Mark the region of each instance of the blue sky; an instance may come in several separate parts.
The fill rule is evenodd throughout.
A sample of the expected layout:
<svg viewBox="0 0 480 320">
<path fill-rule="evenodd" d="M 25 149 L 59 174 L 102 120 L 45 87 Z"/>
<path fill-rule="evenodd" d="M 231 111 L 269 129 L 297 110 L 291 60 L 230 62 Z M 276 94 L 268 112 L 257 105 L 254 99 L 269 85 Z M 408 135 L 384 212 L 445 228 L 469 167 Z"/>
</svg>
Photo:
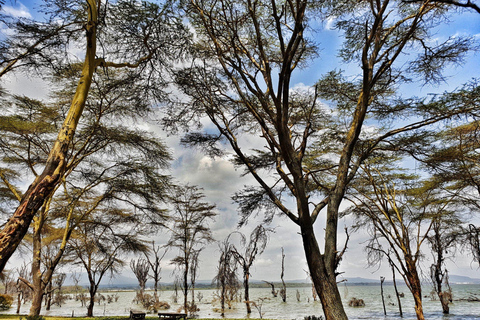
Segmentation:
<svg viewBox="0 0 480 320">
<path fill-rule="evenodd" d="M 240 177 L 241 170 L 237 169 L 228 161 L 228 157 L 213 159 L 191 149 L 187 150 L 180 146 L 178 137 L 166 137 L 160 127 L 150 124 L 150 129 L 165 137 L 174 157 L 171 173 L 178 181 L 197 185 L 203 188 L 208 201 L 217 204 L 219 214 L 212 226 L 215 239 L 222 240 L 234 229 L 238 221 L 237 210 L 230 197 L 245 185 L 254 184 L 250 177 Z M 279 217 L 274 219 L 272 225 L 277 231 L 270 236 L 270 242 L 265 252 L 257 261 L 252 272 L 252 278 L 259 280 L 280 280 L 281 247 L 284 247 L 287 257 L 285 278 L 290 279 L 306 279 L 307 277 L 303 270 L 307 269 L 300 237 L 296 226 L 285 218 Z M 357 65 L 343 65 L 336 53 L 343 38 L 339 31 L 331 29 L 331 21 L 318 22 L 322 28 L 315 36 L 321 50 L 319 56 L 294 76 L 292 86 L 313 85 L 324 73 L 334 69 L 341 69 L 351 76 L 356 75 L 359 69 Z M 480 73 L 480 60 L 478 54 L 472 53 L 466 59 L 466 63 L 461 67 L 450 67 L 446 69 L 447 81 L 437 86 L 423 86 L 418 83 L 413 83 L 401 88 L 404 95 L 422 95 L 453 90 Z M 367 269 L 366 255 L 363 251 L 364 243 L 367 237 L 364 233 L 352 234 L 348 250 L 340 268 L 344 273 L 343 277 L 356 277 L 377 278 L 382 275 L 390 279 L 390 270 L 386 266 L 379 269 Z M 450 25 L 442 25 L 435 36 L 442 40 L 460 33 L 475 36 L 479 41 L 480 29 L 480 15 L 469 11 L 460 13 L 452 19 Z M 11 77 L 4 79 L 2 85 L 15 92 L 30 95 L 36 98 L 46 97 L 48 88 L 23 76 Z M 217 246 L 213 244 L 206 248 L 201 256 L 200 279 L 211 279 L 215 273 L 218 256 Z M 457 274 L 480 278 L 480 273 L 472 263 L 468 256 L 448 262 L 448 268 L 451 274 Z M 28 15 L 40 17 L 34 10 L 36 1 L 7 1 L 4 11 L 28 17 Z M 343 245 L 344 240 L 343 225 L 351 226 L 351 221 L 347 218 L 343 218 L 339 230 L 339 248 Z M 260 147 L 264 144 L 254 137 L 245 137 L 251 145 Z M 324 222 L 319 218 L 316 228 L 320 243 Z M 171 279 L 172 266 L 165 265 L 163 279 Z M 248 233 L 262 218 L 250 222 L 241 232 Z M 168 235 L 164 233 L 156 238 L 156 243 L 166 243 Z M 428 259 L 421 263 L 424 268 L 429 265 Z M 18 263 L 22 258 L 17 256 L 13 264 Z M 171 252 L 166 256 L 167 260 L 175 255 Z M 126 270 L 125 275 L 131 274 Z"/>
</svg>

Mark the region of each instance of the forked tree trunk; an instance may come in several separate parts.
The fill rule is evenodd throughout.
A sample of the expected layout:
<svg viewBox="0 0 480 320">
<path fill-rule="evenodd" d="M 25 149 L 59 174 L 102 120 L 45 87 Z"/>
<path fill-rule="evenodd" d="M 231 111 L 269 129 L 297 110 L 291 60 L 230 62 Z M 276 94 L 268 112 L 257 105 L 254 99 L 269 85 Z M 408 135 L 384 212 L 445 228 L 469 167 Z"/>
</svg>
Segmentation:
<svg viewBox="0 0 480 320">
<path fill-rule="evenodd" d="M 85 26 L 87 43 L 85 60 L 79 82 L 69 110 L 55 143 L 51 149 L 43 172 L 35 179 L 23 196 L 20 204 L 13 215 L 7 222 L 0 233 L 0 270 L 2 272 L 7 262 L 27 232 L 33 217 L 53 191 L 62 178 L 65 170 L 67 152 L 74 135 L 78 122 L 83 111 L 88 94 L 96 65 L 96 32 L 98 16 L 97 9 L 97 4 L 95 0 L 86 0 L 88 9 L 88 19 Z"/>
<path fill-rule="evenodd" d="M 301 231 L 306 258 L 310 273 L 323 308 L 326 320 L 349 320 L 345 312 L 337 285 L 334 270 L 327 270 L 323 255 L 321 255 L 314 233 L 313 228 L 310 224 L 306 226 L 301 226 Z"/>
</svg>

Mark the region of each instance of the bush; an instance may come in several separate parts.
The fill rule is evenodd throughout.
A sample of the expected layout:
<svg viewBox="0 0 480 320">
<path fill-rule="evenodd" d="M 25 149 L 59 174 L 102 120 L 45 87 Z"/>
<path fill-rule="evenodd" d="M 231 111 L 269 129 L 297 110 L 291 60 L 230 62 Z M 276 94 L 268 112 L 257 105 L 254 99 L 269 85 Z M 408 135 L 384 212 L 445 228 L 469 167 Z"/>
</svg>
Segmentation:
<svg viewBox="0 0 480 320">
<path fill-rule="evenodd" d="M 4 294 L 0 294 L 0 310 L 5 310 L 10 309 L 11 306 L 13 301 L 13 297 L 9 295 Z"/>
</svg>

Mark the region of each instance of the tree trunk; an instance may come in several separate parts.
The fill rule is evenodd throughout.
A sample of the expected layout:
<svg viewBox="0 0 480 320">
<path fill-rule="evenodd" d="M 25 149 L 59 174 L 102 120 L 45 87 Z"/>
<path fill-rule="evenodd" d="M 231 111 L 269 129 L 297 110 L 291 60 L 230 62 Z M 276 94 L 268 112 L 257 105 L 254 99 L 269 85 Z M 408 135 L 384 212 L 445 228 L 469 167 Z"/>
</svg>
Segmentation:
<svg viewBox="0 0 480 320">
<path fill-rule="evenodd" d="M 41 251 L 42 247 L 41 242 L 41 231 L 43 227 L 46 207 L 46 203 L 42 208 L 42 211 L 34 223 L 33 237 L 32 242 L 33 251 L 32 264 L 32 280 L 33 292 L 32 303 L 29 314 L 31 316 L 39 316 L 42 307 L 42 303 L 43 297 L 45 293 L 45 286 L 42 280 L 41 263 Z"/>
<path fill-rule="evenodd" d="M 16 314 L 19 314 L 20 313 L 21 303 L 21 297 L 22 293 L 20 293 L 22 292 L 18 293 L 17 298 L 17 305 Z"/>
<path fill-rule="evenodd" d="M 250 306 L 249 293 L 249 273 L 248 271 L 244 271 L 244 290 L 245 290 L 244 294 L 245 302 L 247 310 L 247 314 L 251 314 L 252 311 Z"/>
<path fill-rule="evenodd" d="M 184 302 L 184 310 L 188 315 L 188 268 L 188 263 L 186 263 L 185 267 L 183 283 L 184 287 L 183 286 Z"/>
<path fill-rule="evenodd" d="M 51 305 L 53 293 L 52 288 L 53 290 L 52 279 L 50 279 L 48 283 L 47 294 L 47 298 L 46 311 L 49 311 L 51 307 Z"/>
<path fill-rule="evenodd" d="M 337 285 L 334 270 L 327 271 L 324 259 L 324 255 L 321 254 L 314 233 L 312 225 L 301 225 L 301 231 L 305 253 L 309 270 L 317 292 L 319 294 L 326 320 L 347 320 L 348 318 L 345 312 Z"/>
<path fill-rule="evenodd" d="M 380 277 L 381 285 L 381 291 L 382 303 L 385 317 L 387 314 L 385 304 L 384 295 L 383 286 L 383 282 L 384 284 L 385 279 L 384 277 Z"/>
<path fill-rule="evenodd" d="M 55 143 L 51 149 L 43 172 L 35 179 L 23 196 L 20 204 L 11 218 L 9 219 L 0 233 L 0 272 L 3 270 L 7 262 L 27 232 L 31 222 L 36 213 L 52 193 L 64 174 L 66 163 L 66 157 L 69 146 L 72 140 L 79 120 L 84 108 L 96 66 L 96 32 L 98 16 L 97 11 L 97 4 L 95 0 L 86 0 L 88 7 L 88 19 L 85 26 L 87 43 L 85 60 L 79 82 L 69 110 Z"/>
<path fill-rule="evenodd" d="M 393 283 L 397 299 L 398 303 L 399 310 L 400 316 L 401 317 L 403 318 L 403 313 L 402 309 L 400 296 L 397 287 L 395 273 L 395 268 L 392 261 L 390 259 L 390 263 L 392 271 Z"/>
<path fill-rule="evenodd" d="M 423 308 L 422 301 L 422 296 L 421 283 L 416 269 L 416 265 L 414 261 L 411 256 L 406 255 L 405 259 L 407 270 L 407 279 L 410 285 L 410 289 L 414 298 L 415 306 L 415 310 L 418 320 L 424 320 Z"/>
<path fill-rule="evenodd" d="M 90 287 L 89 291 L 90 295 L 89 304 L 87 308 L 87 317 L 93 317 L 93 307 L 94 309 L 96 291 L 97 291 L 95 283 L 90 282 Z"/>
<path fill-rule="evenodd" d="M 43 293 L 34 293 L 34 294 L 32 298 L 32 302 L 29 314 L 31 316 L 39 316 L 41 311 L 43 297 Z"/>
</svg>

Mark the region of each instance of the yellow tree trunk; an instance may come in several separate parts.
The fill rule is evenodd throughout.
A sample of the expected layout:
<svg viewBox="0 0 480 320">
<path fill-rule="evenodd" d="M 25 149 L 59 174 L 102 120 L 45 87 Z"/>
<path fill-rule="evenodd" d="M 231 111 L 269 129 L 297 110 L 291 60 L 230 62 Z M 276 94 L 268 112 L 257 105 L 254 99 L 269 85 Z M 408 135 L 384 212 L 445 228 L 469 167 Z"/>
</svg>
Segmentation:
<svg viewBox="0 0 480 320">
<path fill-rule="evenodd" d="M 97 63 L 95 58 L 96 50 L 96 36 L 98 16 L 97 7 L 97 2 L 94 0 L 87 0 L 88 21 L 85 27 L 86 31 L 86 39 L 87 43 L 85 60 L 79 82 L 69 110 L 56 141 L 50 151 L 46 165 L 41 175 L 38 176 L 30 186 L 23 196 L 20 204 L 13 215 L 8 221 L 3 229 L 0 233 L 0 271 L 3 270 L 8 260 L 14 252 L 26 233 L 33 218 L 38 210 L 48 198 L 54 190 L 56 185 L 60 182 L 65 172 L 66 160 L 66 156 L 69 146 L 73 139 L 74 134 L 81 115 L 83 111 Z"/>
</svg>

